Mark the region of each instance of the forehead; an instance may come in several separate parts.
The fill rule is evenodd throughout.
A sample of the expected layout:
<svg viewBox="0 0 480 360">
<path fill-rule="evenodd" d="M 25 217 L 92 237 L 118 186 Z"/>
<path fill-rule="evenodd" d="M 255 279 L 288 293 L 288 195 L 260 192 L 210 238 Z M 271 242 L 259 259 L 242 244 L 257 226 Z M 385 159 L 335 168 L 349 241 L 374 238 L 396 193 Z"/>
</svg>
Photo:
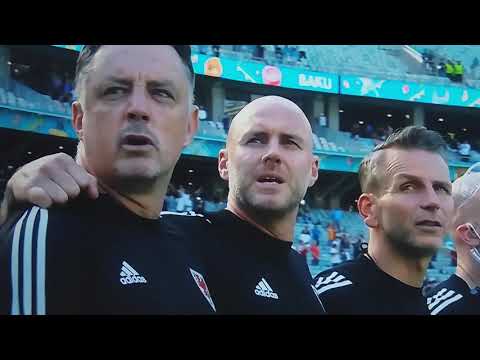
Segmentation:
<svg viewBox="0 0 480 360">
<path fill-rule="evenodd" d="M 179 82 L 188 82 L 187 71 L 179 56 L 173 47 L 166 45 L 103 45 L 93 57 L 91 65 L 91 71 L 95 72 L 94 80 L 100 81 L 110 76 L 140 80 L 161 80 L 170 79 Z"/>
<path fill-rule="evenodd" d="M 385 150 L 384 165 L 385 177 L 393 180 L 402 178 L 402 175 L 410 175 L 430 182 L 435 181 L 450 182 L 449 171 L 448 166 L 443 158 L 438 154 L 422 150 L 410 150 L 391 148 Z"/>
<path fill-rule="evenodd" d="M 270 106 L 272 107 L 260 109 L 253 112 L 242 122 L 238 128 L 238 135 L 241 136 L 246 133 L 260 131 L 275 135 L 283 134 L 296 136 L 303 139 L 308 139 L 311 134 L 311 130 L 307 124 L 308 120 L 300 113 L 294 109 L 279 106 L 279 107 Z"/>
</svg>

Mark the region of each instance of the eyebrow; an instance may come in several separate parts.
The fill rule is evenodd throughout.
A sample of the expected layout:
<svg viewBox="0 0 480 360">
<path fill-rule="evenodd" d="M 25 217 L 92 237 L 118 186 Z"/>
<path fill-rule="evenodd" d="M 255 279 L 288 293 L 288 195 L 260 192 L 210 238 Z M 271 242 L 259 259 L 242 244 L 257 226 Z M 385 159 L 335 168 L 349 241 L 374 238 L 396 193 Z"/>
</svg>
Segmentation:
<svg viewBox="0 0 480 360">
<path fill-rule="evenodd" d="M 164 80 L 149 80 L 148 79 L 147 84 L 151 86 L 164 87 L 176 88 L 175 83 L 170 80 L 166 79 Z M 127 86 L 132 84 L 132 80 L 128 78 L 119 77 L 115 76 L 109 76 L 102 81 L 103 83 L 108 82 L 112 82 L 120 84 Z"/>
<path fill-rule="evenodd" d="M 305 141 L 306 140 L 301 137 L 297 135 L 291 134 L 281 134 L 281 136 L 288 137 L 286 138 L 292 139 L 298 142 L 299 143 L 303 144 Z"/>
<path fill-rule="evenodd" d="M 241 141 L 245 139 L 246 138 L 253 136 L 269 136 L 269 135 L 266 131 L 258 130 L 250 130 L 252 131 L 247 131 L 240 139 Z M 280 133 L 280 137 L 291 139 L 296 141 L 301 144 L 305 143 L 305 140 L 301 137 L 297 135 L 293 134 Z"/>
<path fill-rule="evenodd" d="M 418 182 L 422 182 L 422 178 L 409 174 L 399 173 L 394 176 L 394 182 L 398 182 L 402 179 L 413 180 Z M 450 189 L 452 188 L 452 184 L 450 182 L 446 182 L 438 180 L 435 180 L 431 182 L 434 185 L 440 185 Z"/>
</svg>

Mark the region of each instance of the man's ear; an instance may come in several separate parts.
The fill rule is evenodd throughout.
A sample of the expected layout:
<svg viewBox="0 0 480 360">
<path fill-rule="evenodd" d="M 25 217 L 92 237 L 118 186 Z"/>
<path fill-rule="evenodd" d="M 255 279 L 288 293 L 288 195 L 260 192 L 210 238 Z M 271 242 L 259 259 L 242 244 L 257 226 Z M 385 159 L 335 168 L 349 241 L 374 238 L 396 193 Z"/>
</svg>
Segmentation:
<svg viewBox="0 0 480 360">
<path fill-rule="evenodd" d="M 313 159 L 311 169 L 311 176 L 310 180 L 309 187 L 311 187 L 314 185 L 318 178 L 319 164 L 319 160 L 318 156 L 313 156 Z"/>
<path fill-rule="evenodd" d="M 199 123 L 199 108 L 197 105 L 193 105 L 193 108 L 191 113 L 189 116 L 187 127 L 187 131 L 184 143 L 183 144 L 184 147 L 190 144 L 193 139 L 193 138 L 197 132 Z"/>
<path fill-rule="evenodd" d="M 83 140 L 83 110 L 82 106 L 79 101 L 76 101 L 72 103 L 72 123 L 73 127 L 75 130 L 79 139 L 79 140 Z"/>
<path fill-rule="evenodd" d="M 220 177 L 224 180 L 227 181 L 229 180 L 228 169 L 228 154 L 227 149 L 221 149 L 219 153 L 218 164 L 218 169 Z"/>
<path fill-rule="evenodd" d="M 455 230 L 456 234 L 460 237 L 463 242 L 471 247 L 476 247 L 480 246 L 480 240 L 473 230 L 471 229 L 471 225 L 466 223 L 458 226 Z"/>
<path fill-rule="evenodd" d="M 372 193 L 362 193 L 359 198 L 357 202 L 357 207 L 359 212 L 364 219 L 364 222 L 368 227 L 373 228 L 377 227 L 378 225 L 377 209 L 376 198 Z"/>
</svg>

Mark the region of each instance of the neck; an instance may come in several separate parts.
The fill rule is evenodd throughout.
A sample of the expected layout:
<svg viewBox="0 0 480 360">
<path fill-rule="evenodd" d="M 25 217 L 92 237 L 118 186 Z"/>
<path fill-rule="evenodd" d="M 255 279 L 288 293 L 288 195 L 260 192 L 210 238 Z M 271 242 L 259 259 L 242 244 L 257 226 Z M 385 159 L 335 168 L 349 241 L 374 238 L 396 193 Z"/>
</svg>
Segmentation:
<svg viewBox="0 0 480 360">
<path fill-rule="evenodd" d="M 480 286 L 480 267 L 472 262 L 475 261 L 469 257 L 471 255 L 464 251 L 457 251 L 457 262 L 456 275 L 465 281 L 468 285 L 470 289 L 476 288 L 476 287 Z"/>
<path fill-rule="evenodd" d="M 163 204 L 167 189 L 167 187 L 157 188 L 154 191 L 147 194 L 130 194 L 122 192 L 110 187 L 98 180 L 99 187 L 101 192 L 107 193 L 119 202 L 126 208 L 141 217 L 149 219 L 155 219 L 159 218 L 163 207 Z"/>
<path fill-rule="evenodd" d="M 129 210 L 141 217 L 149 219 L 155 219 L 159 218 L 163 207 L 164 198 L 165 198 L 168 186 L 168 182 L 162 181 L 159 179 L 157 184 L 152 191 L 142 194 L 132 194 L 110 186 L 97 177 L 98 186 L 101 193 L 107 193 Z M 97 175 L 89 168 L 88 163 L 82 156 L 77 156 L 77 162 L 90 173 L 95 176 Z"/>
<path fill-rule="evenodd" d="M 371 229 L 370 234 L 370 239 L 368 249 L 368 253 L 380 269 L 391 276 L 408 285 L 419 288 L 422 286 L 426 273 L 430 257 L 424 258 L 407 258 L 397 253 L 385 239 L 378 237 Z"/>
<path fill-rule="evenodd" d="M 230 211 L 243 220 L 248 222 L 262 231 L 271 236 L 280 239 L 280 240 L 293 242 L 294 230 L 296 219 L 296 214 L 290 215 L 280 218 L 259 219 L 256 217 L 254 221 L 252 214 L 238 206 L 235 202 L 229 199 L 227 205 L 226 209 Z"/>
</svg>

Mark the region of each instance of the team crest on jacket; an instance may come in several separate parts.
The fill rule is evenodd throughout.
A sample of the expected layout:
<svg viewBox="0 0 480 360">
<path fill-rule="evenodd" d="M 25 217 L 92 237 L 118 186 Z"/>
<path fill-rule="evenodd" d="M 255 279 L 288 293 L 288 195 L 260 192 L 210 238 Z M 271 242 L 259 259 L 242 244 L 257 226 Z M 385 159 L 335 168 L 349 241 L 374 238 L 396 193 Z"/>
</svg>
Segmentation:
<svg viewBox="0 0 480 360">
<path fill-rule="evenodd" d="M 215 312 L 217 310 L 216 309 L 210 294 L 206 283 L 202 275 L 198 272 L 190 268 L 190 273 L 191 271 L 192 276 L 200 290 L 209 303 Z"/>
</svg>

